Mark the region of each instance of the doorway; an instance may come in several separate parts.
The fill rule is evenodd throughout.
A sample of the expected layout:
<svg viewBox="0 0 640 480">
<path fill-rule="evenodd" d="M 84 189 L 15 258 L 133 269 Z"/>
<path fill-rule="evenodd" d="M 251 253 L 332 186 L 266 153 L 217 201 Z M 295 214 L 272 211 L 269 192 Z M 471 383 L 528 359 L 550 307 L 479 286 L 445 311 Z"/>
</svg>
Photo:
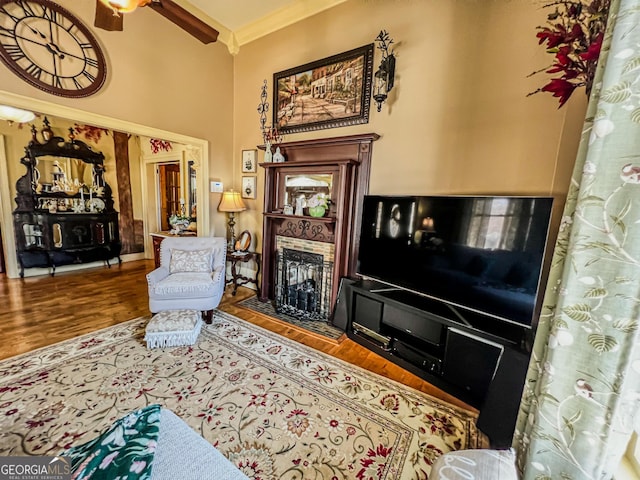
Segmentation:
<svg viewBox="0 0 640 480">
<path fill-rule="evenodd" d="M 162 231 L 168 231 L 172 228 L 169 224 L 169 217 L 174 214 L 181 215 L 185 214 L 184 200 L 181 196 L 181 191 L 180 184 L 181 180 L 180 173 L 180 164 L 177 162 L 158 165 L 157 173 L 158 179 L 158 190 L 160 197 L 159 201 L 160 207 L 160 217 L 159 221 Z"/>
</svg>

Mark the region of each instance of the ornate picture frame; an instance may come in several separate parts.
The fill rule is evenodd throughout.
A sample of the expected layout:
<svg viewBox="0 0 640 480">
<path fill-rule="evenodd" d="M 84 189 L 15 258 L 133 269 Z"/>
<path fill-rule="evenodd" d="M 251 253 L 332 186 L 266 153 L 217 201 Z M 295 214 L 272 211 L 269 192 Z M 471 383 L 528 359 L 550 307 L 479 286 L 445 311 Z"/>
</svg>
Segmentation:
<svg viewBox="0 0 640 480">
<path fill-rule="evenodd" d="M 370 107 L 374 44 L 370 44 L 346 52 L 273 74 L 273 123 L 282 134 L 308 131 L 368 123 Z"/>
<path fill-rule="evenodd" d="M 257 152 L 254 148 L 253 150 L 242 150 L 242 173 L 256 173 L 257 169 Z"/>
<path fill-rule="evenodd" d="M 242 176 L 242 198 L 252 199 L 256 198 L 256 176 Z"/>
</svg>

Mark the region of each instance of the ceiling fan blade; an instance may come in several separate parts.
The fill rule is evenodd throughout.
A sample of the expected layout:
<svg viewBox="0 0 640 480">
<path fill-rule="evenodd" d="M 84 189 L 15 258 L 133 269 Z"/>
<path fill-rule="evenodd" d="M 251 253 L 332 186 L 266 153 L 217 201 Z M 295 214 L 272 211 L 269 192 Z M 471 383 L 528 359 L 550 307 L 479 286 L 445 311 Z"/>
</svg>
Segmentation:
<svg viewBox="0 0 640 480">
<path fill-rule="evenodd" d="M 108 31 L 123 31 L 123 14 L 114 14 L 114 11 L 99 0 L 96 0 L 96 8 L 94 26 Z"/>
<path fill-rule="evenodd" d="M 153 0 L 148 6 L 205 44 L 211 43 L 216 41 L 219 33 L 216 29 L 207 24 L 179 5 L 171 0 Z"/>
</svg>

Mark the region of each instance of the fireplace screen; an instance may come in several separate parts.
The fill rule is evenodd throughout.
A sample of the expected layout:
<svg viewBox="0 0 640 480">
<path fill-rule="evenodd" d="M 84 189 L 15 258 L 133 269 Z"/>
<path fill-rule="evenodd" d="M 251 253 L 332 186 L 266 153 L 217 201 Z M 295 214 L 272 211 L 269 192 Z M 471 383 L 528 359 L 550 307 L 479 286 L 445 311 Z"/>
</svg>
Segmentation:
<svg viewBox="0 0 640 480">
<path fill-rule="evenodd" d="M 329 317 L 329 309 L 331 289 L 331 282 L 333 263 L 324 261 L 323 254 L 310 253 L 284 248 L 276 254 L 277 257 L 276 311 L 290 315 L 300 319 L 320 320 L 327 321 Z"/>
</svg>

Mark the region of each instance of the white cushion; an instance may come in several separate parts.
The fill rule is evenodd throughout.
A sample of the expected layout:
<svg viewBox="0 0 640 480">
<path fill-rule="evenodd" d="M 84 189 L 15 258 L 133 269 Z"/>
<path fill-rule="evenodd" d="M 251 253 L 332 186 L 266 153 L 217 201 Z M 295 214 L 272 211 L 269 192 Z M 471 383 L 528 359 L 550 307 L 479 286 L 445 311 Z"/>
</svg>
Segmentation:
<svg viewBox="0 0 640 480">
<path fill-rule="evenodd" d="M 148 348 L 176 346 L 193 345 L 197 339 L 201 329 L 202 322 L 201 313 L 196 310 L 167 310 L 158 313 L 151 318 L 146 328 L 145 340 Z"/>
<path fill-rule="evenodd" d="M 209 273 L 189 272 L 171 274 L 149 288 L 149 295 L 153 298 L 165 298 L 168 296 L 179 296 L 183 298 L 199 298 L 205 296 L 210 296 L 214 294 L 215 284 Z"/>
<path fill-rule="evenodd" d="M 171 249 L 171 258 L 169 268 L 170 274 L 181 272 L 199 272 L 206 273 L 212 271 L 211 262 L 212 249 L 194 250 L 187 250 Z"/>
<path fill-rule="evenodd" d="M 449 452 L 439 457 L 432 467 L 428 480 L 518 480 L 517 471 L 515 465 L 515 453 L 513 449 L 505 450 L 498 450 L 478 449 L 476 450 L 465 450 Z"/>
</svg>

